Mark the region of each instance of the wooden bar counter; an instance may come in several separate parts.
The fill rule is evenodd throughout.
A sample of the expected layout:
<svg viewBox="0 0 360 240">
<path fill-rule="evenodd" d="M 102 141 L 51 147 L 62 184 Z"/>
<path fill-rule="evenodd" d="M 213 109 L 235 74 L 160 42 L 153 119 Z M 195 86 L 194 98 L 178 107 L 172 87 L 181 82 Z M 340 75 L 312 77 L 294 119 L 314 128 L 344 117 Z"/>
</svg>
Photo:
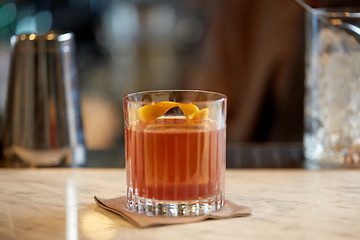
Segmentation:
<svg viewBox="0 0 360 240">
<path fill-rule="evenodd" d="M 346 239 L 360 239 L 360 171 L 347 169 L 340 170 L 270 169 L 228 169 L 226 175 L 226 198 L 235 202 L 253 208 L 254 214 L 249 217 L 220 220 L 212 220 L 196 223 L 140 229 L 133 226 L 117 215 L 97 207 L 93 199 L 94 195 L 105 198 L 112 198 L 126 194 L 125 169 L 62 169 L 0 169 L 0 239 L 66 239 L 70 240 L 81 239 L 169 239 L 173 240 L 194 239 Z"/>
</svg>

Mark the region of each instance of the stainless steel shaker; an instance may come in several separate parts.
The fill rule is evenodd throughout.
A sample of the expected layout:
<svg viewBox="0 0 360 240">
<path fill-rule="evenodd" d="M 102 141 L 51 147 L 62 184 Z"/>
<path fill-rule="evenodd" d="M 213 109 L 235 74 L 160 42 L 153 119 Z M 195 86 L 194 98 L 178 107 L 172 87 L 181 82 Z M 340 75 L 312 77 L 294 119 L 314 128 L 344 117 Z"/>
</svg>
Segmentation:
<svg viewBox="0 0 360 240">
<path fill-rule="evenodd" d="M 28 34 L 13 36 L 11 40 L 11 58 L 6 108 L 3 121 L 3 150 L 5 166 L 20 167 L 85 166 L 86 162 L 86 154 L 80 106 L 80 99 L 77 81 L 77 74 L 74 49 L 74 37 L 72 33 L 62 33 L 51 31 L 44 35 Z"/>
</svg>

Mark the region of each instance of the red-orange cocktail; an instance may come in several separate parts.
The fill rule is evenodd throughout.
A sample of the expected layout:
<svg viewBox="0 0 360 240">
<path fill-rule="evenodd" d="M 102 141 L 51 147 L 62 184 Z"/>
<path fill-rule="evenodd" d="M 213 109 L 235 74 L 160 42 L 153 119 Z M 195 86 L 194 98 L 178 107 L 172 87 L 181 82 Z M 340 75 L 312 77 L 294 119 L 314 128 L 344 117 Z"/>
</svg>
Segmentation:
<svg viewBox="0 0 360 240">
<path fill-rule="evenodd" d="M 194 92 L 200 95 L 213 94 L 217 96 L 214 100 L 198 102 L 206 111 L 200 111 L 196 104 L 196 95 L 191 99 L 186 99 L 189 103 L 181 103 L 174 101 L 157 104 L 153 102 L 135 101 L 128 101 L 129 95 L 124 98 L 126 154 L 126 163 L 128 194 L 127 199 L 129 208 L 135 211 L 149 215 L 182 216 L 200 215 L 220 209 L 224 202 L 224 182 L 226 146 L 225 133 L 226 99 L 222 94 L 203 92 Z M 168 93 L 170 99 L 165 98 L 166 101 L 171 99 L 173 91 L 152 92 L 138 93 L 144 96 Z M 189 91 L 176 91 L 176 95 L 192 96 L 193 92 Z M 142 109 L 146 104 L 148 109 Z"/>
</svg>

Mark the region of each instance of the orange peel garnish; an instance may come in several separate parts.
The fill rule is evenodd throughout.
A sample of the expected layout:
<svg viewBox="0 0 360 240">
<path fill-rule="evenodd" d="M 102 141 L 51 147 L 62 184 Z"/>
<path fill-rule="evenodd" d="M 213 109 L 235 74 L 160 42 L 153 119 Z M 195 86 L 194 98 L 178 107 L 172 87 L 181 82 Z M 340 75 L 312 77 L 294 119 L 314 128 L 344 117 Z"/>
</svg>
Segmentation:
<svg viewBox="0 0 360 240">
<path fill-rule="evenodd" d="M 137 110 L 138 114 L 138 116 L 141 121 L 148 122 L 152 121 L 162 116 L 168 111 L 172 108 L 177 106 L 179 104 L 175 102 L 166 101 L 162 101 L 164 102 L 153 103 L 153 104 L 146 105 L 142 107 Z"/>
<path fill-rule="evenodd" d="M 207 118 L 209 114 L 209 110 L 210 109 L 206 108 L 199 110 L 199 109 L 195 104 L 187 103 L 180 103 L 168 101 L 161 101 L 163 102 L 154 103 L 146 105 L 142 107 L 137 110 L 138 116 L 140 120 L 145 122 L 149 122 L 153 121 L 162 116 L 168 111 L 172 108 L 177 107 L 179 107 L 182 111 L 186 118 L 190 120 L 199 120 Z"/>
<path fill-rule="evenodd" d="M 208 108 L 204 108 L 198 111 L 193 114 L 192 115 L 190 118 L 192 120 L 199 120 L 203 119 L 208 118 L 209 113 L 209 109 Z"/>
<path fill-rule="evenodd" d="M 178 103 L 178 107 L 180 108 L 187 119 L 191 118 L 191 117 L 194 113 L 199 111 L 199 109 L 195 104 L 187 103 Z"/>
</svg>

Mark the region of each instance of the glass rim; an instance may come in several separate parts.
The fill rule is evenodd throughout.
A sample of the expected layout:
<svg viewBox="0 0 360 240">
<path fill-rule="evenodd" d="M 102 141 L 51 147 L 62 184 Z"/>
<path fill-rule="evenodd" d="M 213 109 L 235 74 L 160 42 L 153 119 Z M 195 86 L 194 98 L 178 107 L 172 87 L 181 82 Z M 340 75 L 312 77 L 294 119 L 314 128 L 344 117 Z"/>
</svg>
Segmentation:
<svg viewBox="0 0 360 240">
<path fill-rule="evenodd" d="M 198 102 L 214 102 L 227 100 L 227 96 L 224 94 L 218 92 L 203 90 L 182 90 L 172 89 L 170 90 L 152 90 L 135 92 L 126 94 L 123 98 L 123 101 L 126 102 L 145 102 L 147 101 L 135 100 L 131 100 L 130 97 L 143 94 L 149 94 L 168 93 L 196 93 L 209 94 L 216 95 L 220 98 L 216 99 L 207 100 L 199 101 L 195 101 Z"/>
</svg>

